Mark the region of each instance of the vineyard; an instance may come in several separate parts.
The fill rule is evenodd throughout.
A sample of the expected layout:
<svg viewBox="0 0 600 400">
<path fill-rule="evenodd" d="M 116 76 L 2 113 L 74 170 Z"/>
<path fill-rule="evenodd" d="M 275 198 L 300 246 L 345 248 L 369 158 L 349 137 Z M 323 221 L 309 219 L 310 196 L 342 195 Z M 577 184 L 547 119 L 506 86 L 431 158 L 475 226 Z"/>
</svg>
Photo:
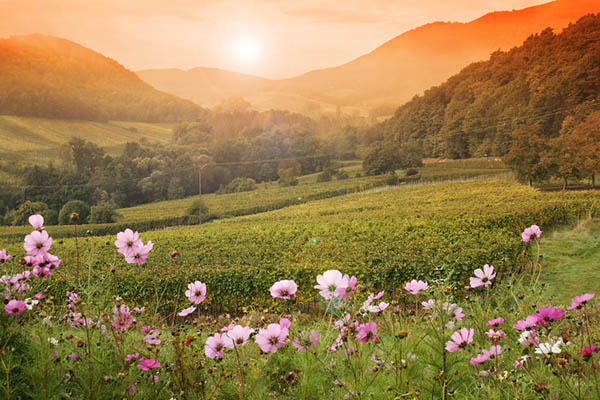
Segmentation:
<svg viewBox="0 0 600 400">
<path fill-rule="evenodd" d="M 271 306 L 268 287 L 277 279 L 293 279 L 303 288 L 309 288 L 316 274 L 331 268 L 343 270 L 375 288 L 393 292 L 400 284 L 414 278 L 436 282 L 448 279 L 449 285 L 461 287 L 468 273 L 476 266 L 491 263 L 507 271 L 517 267 L 524 246 L 515 238 L 522 226 L 536 222 L 545 227 L 561 224 L 589 215 L 597 215 L 600 210 L 600 197 L 593 191 L 544 193 L 504 180 L 481 180 L 468 182 L 445 183 L 384 190 L 366 194 L 356 194 L 299 205 L 267 213 L 215 221 L 202 227 L 176 227 L 143 233 L 142 237 L 155 243 L 150 260 L 142 267 L 126 266 L 113 249 L 114 236 L 79 238 L 82 261 L 79 267 L 75 261 L 75 240 L 70 238 L 57 241 L 55 251 L 63 256 L 65 267 L 60 269 L 50 291 L 57 296 L 72 288 L 92 282 L 102 282 L 103 288 L 128 299 L 153 305 L 165 312 L 176 310 L 182 298 L 181 294 L 186 282 L 197 279 L 207 283 L 212 288 L 205 304 L 215 311 L 239 311 L 246 308 Z M 178 250 L 182 256 L 170 261 L 168 253 Z M 6 249 L 15 254 L 20 249 L 16 242 Z"/>
<path fill-rule="evenodd" d="M 281 186 L 275 182 L 268 182 L 257 185 L 257 191 L 223 194 L 206 194 L 201 197 L 208 209 L 210 220 L 253 214 L 280 209 L 285 207 L 367 190 L 387 184 L 384 176 L 361 176 L 361 165 L 351 165 L 341 168 L 351 176 L 347 179 L 324 182 L 317 182 L 317 174 L 300 176 L 298 186 Z M 128 227 L 140 231 L 145 231 L 179 225 L 198 224 L 198 217 L 186 215 L 190 206 L 199 198 L 195 196 L 182 199 L 151 203 L 118 210 L 121 216 L 115 224 L 87 224 L 80 227 L 80 231 L 95 235 L 114 234 Z M 462 160 L 464 161 L 449 161 L 425 165 L 416 176 L 404 177 L 405 171 L 399 171 L 400 185 L 407 184 L 492 176 L 507 173 L 506 167 L 500 162 L 494 161 Z M 28 228 L 23 226 L 9 227 L 0 226 L 0 238 L 20 238 L 28 233 Z M 67 226 L 53 227 L 54 237 L 71 236 L 72 228 Z"/>
</svg>

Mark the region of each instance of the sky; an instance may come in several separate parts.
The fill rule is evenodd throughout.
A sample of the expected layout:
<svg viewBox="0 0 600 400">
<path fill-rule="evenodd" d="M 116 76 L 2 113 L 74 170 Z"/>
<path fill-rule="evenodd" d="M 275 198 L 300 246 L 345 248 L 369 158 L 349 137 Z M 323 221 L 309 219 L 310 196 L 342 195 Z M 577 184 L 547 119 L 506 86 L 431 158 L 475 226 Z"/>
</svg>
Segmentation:
<svg viewBox="0 0 600 400">
<path fill-rule="evenodd" d="M 32 0 L 0 0 L 0 37 L 23 34 L 40 33 L 58 36 L 72 40 L 112 58 L 132 70 L 167 68 L 189 69 L 200 66 L 219 68 L 272 78 L 283 78 L 297 75 L 313 70 L 342 64 L 371 51 L 385 42 L 406 31 L 427 23 L 437 21 L 469 22 L 491 11 L 518 9 L 544 3 L 550 0 L 346 0 L 340 1 L 318 0 Z"/>
</svg>

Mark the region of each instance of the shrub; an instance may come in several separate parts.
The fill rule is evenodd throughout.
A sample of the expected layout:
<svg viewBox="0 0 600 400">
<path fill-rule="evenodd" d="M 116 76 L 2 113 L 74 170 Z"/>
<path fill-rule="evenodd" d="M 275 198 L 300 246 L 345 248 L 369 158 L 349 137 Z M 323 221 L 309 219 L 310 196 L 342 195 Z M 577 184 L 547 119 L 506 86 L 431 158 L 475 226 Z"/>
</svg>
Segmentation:
<svg viewBox="0 0 600 400">
<path fill-rule="evenodd" d="M 71 200 L 64 205 L 59 212 L 58 221 L 60 225 L 79 224 L 86 223 L 90 212 L 90 208 L 88 204 L 80 200 Z M 71 217 L 73 213 L 77 213 L 80 217 L 74 221 Z"/>
<path fill-rule="evenodd" d="M 120 215 L 116 211 L 118 207 L 114 203 L 110 202 L 101 202 L 96 205 L 91 207 L 89 221 L 91 224 L 110 223 L 115 222 L 116 218 Z"/>
<path fill-rule="evenodd" d="M 254 180 L 250 178 L 240 177 L 235 178 L 226 185 L 221 185 L 216 193 L 221 194 L 234 193 L 251 191 L 257 189 L 256 184 Z"/>
<path fill-rule="evenodd" d="M 339 170 L 335 175 L 335 178 L 338 180 L 342 180 L 350 178 L 347 172 L 343 170 Z"/>
<path fill-rule="evenodd" d="M 43 202 L 25 201 L 17 210 L 8 213 L 6 217 L 7 221 L 9 225 L 28 225 L 28 219 L 30 215 L 39 214 L 45 216 L 48 210 L 48 205 Z"/>
<path fill-rule="evenodd" d="M 327 182 L 332 180 L 332 170 L 328 169 L 326 169 L 320 173 L 317 177 L 317 182 Z"/>
<path fill-rule="evenodd" d="M 202 210 L 202 221 L 207 221 L 210 217 L 210 215 L 206 206 L 205 203 L 198 199 L 192 203 L 186 211 L 186 216 L 189 217 L 198 217 L 200 214 L 200 210 Z"/>
<path fill-rule="evenodd" d="M 58 218 L 59 214 L 57 210 L 52 209 L 48 209 L 45 213 L 42 214 L 45 220 L 45 225 L 49 226 L 54 225 L 58 225 Z"/>
<path fill-rule="evenodd" d="M 398 178 L 396 174 L 394 173 L 390 173 L 386 175 L 385 180 L 384 180 L 387 185 L 394 185 L 398 184 Z"/>
<path fill-rule="evenodd" d="M 419 174 L 418 170 L 414 169 L 411 168 L 406 171 L 406 176 L 408 177 L 412 176 L 417 175 Z"/>
<path fill-rule="evenodd" d="M 280 186 L 286 187 L 289 186 L 295 186 L 299 183 L 298 179 L 296 179 L 289 181 L 281 179 L 278 182 Z"/>
</svg>

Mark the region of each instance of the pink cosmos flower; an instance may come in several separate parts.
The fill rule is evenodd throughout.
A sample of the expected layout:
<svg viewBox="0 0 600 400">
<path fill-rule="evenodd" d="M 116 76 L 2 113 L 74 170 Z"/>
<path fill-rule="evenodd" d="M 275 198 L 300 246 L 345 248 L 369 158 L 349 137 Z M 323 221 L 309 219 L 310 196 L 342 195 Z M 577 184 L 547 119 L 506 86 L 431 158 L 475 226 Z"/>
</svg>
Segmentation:
<svg viewBox="0 0 600 400">
<path fill-rule="evenodd" d="M 146 335 L 143 340 L 147 343 L 151 345 L 160 345 L 161 341 L 159 338 L 160 333 L 157 329 L 153 329 L 150 334 Z"/>
<path fill-rule="evenodd" d="M 282 329 L 289 329 L 292 323 L 288 318 L 281 318 L 279 324 Z"/>
<path fill-rule="evenodd" d="M 363 303 L 362 310 L 367 311 L 373 313 L 378 313 L 386 309 L 390 304 L 385 302 L 380 302 L 379 305 L 372 305 L 373 300 L 377 300 L 382 298 L 385 292 L 383 290 L 376 295 L 375 296 L 372 292 Z"/>
<path fill-rule="evenodd" d="M 68 291 L 66 293 L 67 298 L 73 303 L 77 303 L 81 301 L 81 299 L 79 295 L 77 293 Z"/>
<path fill-rule="evenodd" d="M 45 297 L 42 293 L 38 293 L 34 296 L 36 300 L 41 300 Z"/>
<path fill-rule="evenodd" d="M 113 318 L 112 325 L 115 329 L 120 330 L 127 330 L 136 320 L 136 318 L 132 316 L 128 307 L 124 305 L 118 306 L 113 307 Z"/>
<path fill-rule="evenodd" d="M 169 256 L 170 260 L 174 260 L 173 259 L 180 256 L 181 255 L 179 251 L 173 251 L 169 253 Z"/>
<path fill-rule="evenodd" d="M 27 267 L 29 268 L 40 265 L 44 260 L 44 256 L 26 256 L 22 259 L 21 263 L 24 268 Z"/>
<path fill-rule="evenodd" d="M 288 299 L 292 299 L 295 295 L 297 291 L 297 284 L 292 280 L 282 280 L 273 284 L 270 290 L 271 295 L 273 298 Z"/>
<path fill-rule="evenodd" d="M 405 285 L 404 289 L 413 295 L 418 295 L 420 291 L 423 291 L 428 289 L 428 283 L 420 280 L 418 281 L 413 279 L 413 280 L 409 282 Z"/>
<path fill-rule="evenodd" d="M 540 238 L 542 233 L 540 227 L 536 225 L 532 225 L 531 227 L 525 229 L 522 233 L 522 241 L 525 242 L 530 242 L 533 236 Z"/>
<path fill-rule="evenodd" d="M 8 252 L 4 249 L 3 249 L 1 250 L 0 251 L 0 264 L 2 264 L 7 261 L 12 257 L 6 253 Z"/>
<path fill-rule="evenodd" d="M 34 215 L 31 215 L 28 220 L 30 224 L 33 228 L 37 230 L 41 230 L 43 228 L 44 220 L 43 216 L 42 216 L 38 214 Z"/>
<path fill-rule="evenodd" d="M 138 232 L 134 232 L 130 229 L 126 229 L 125 231 L 117 234 L 117 240 L 115 241 L 115 245 L 118 249 L 118 252 L 122 254 L 127 257 L 133 255 L 136 248 L 141 247 L 143 243 L 139 236 Z"/>
<path fill-rule="evenodd" d="M 518 320 L 518 322 L 517 323 L 513 325 L 513 328 L 517 330 L 529 330 L 534 328 L 539 324 L 539 320 L 536 316 L 532 315 L 530 315 L 524 320 Z"/>
<path fill-rule="evenodd" d="M 73 361 L 75 361 L 79 358 L 78 354 L 73 352 L 66 356 Z"/>
<path fill-rule="evenodd" d="M 51 272 L 50 268 L 46 267 L 35 266 L 31 271 L 33 275 L 39 278 L 45 278 L 51 274 Z"/>
<path fill-rule="evenodd" d="M 350 277 L 347 273 L 343 277 L 347 284 L 345 288 L 342 288 L 338 289 L 338 295 L 346 301 L 348 301 L 351 294 L 355 293 L 356 291 L 356 286 L 358 282 L 357 278 L 354 276 Z"/>
<path fill-rule="evenodd" d="M 139 361 L 139 365 L 136 367 L 144 371 L 148 371 L 151 369 L 155 369 L 161 367 L 161 363 L 158 362 L 154 359 L 148 359 L 140 358 Z"/>
<path fill-rule="evenodd" d="M 532 356 L 526 355 L 522 355 L 524 356 L 521 356 L 515 361 L 514 366 L 515 369 L 522 369 L 527 367 L 527 359 L 531 357 Z"/>
<path fill-rule="evenodd" d="M 502 352 L 502 349 L 500 345 L 494 345 L 490 347 L 489 352 L 491 358 L 495 358 L 499 356 Z"/>
<path fill-rule="evenodd" d="M 534 313 L 533 316 L 537 317 L 541 325 L 545 325 L 549 324 L 553 321 L 557 321 L 560 320 L 566 311 L 556 309 L 553 305 L 548 307 L 540 307 L 539 313 Z"/>
<path fill-rule="evenodd" d="M 582 356 L 586 359 L 590 358 L 595 351 L 596 351 L 597 347 L 594 343 L 593 345 L 590 346 L 582 349 Z"/>
<path fill-rule="evenodd" d="M 320 336 L 318 332 L 314 330 L 311 330 L 310 334 L 307 339 L 305 334 L 298 338 L 294 338 L 291 343 L 297 348 L 299 352 L 303 352 L 310 348 L 311 349 L 316 347 L 318 341 Z"/>
<path fill-rule="evenodd" d="M 133 252 L 125 256 L 126 262 L 129 264 L 133 264 L 137 263 L 137 264 L 141 265 L 145 264 L 150 253 L 153 248 L 153 242 L 149 240 L 147 244 L 139 247 L 134 247 Z"/>
<path fill-rule="evenodd" d="M 429 310 L 429 309 L 433 309 L 435 307 L 436 303 L 434 299 L 430 299 L 427 301 L 422 301 L 421 303 L 424 309 Z"/>
<path fill-rule="evenodd" d="M 20 300 L 10 300 L 5 306 L 4 308 L 8 315 L 18 315 L 24 312 L 26 308 L 26 303 Z"/>
<path fill-rule="evenodd" d="M 139 357 L 139 353 L 134 353 L 136 354 L 128 354 L 125 359 L 127 361 L 131 361 L 137 359 Z"/>
<path fill-rule="evenodd" d="M 205 355 L 209 358 L 213 359 L 219 357 L 223 357 L 225 348 L 233 348 L 234 346 L 232 340 L 225 334 L 215 333 L 214 335 L 207 338 L 205 345 Z"/>
<path fill-rule="evenodd" d="M 233 329 L 236 325 L 232 323 L 220 329 L 220 332 L 228 332 Z"/>
<path fill-rule="evenodd" d="M 483 270 L 478 268 L 474 271 L 475 277 L 470 277 L 470 287 L 474 288 L 482 286 L 488 287 L 492 284 L 491 280 L 495 278 L 496 274 L 494 272 L 494 267 L 487 264 L 485 264 Z"/>
<path fill-rule="evenodd" d="M 462 328 L 451 335 L 452 340 L 447 342 L 445 347 L 447 351 L 452 352 L 459 350 L 464 347 L 464 346 L 473 342 L 474 329 Z"/>
<path fill-rule="evenodd" d="M 24 248 L 29 255 L 35 256 L 39 255 L 43 256 L 50 248 L 53 242 L 51 238 L 46 231 L 35 231 L 25 237 Z"/>
<path fill-rule="evenodd" d="M 179 312 L 178 315 L 182 317 L 185 317 L 189 315 L 195 311 L 197 307 L 195 306 L 191 306 Z"/>
<path fill-rule="evenodd" d="M 234 327 L 226 332 L 226 334 L 231 340 L 234 346 L 242 346 L 246 344 L 253 330 L 249 327 L 244 327 L 239 325 L 235 325 Z"/>
<path fill-rule="evenodd" d="M 501 330 L 495 331 L 491 329 L 483 334 L 489 338 L 491 342 L 496 344 L 502 338 L 506 337 L 506 336 L 505 332 Z"/>
<path fill-rule="evenodd" d="M 486 325 L 492 327 L 497 326 L 503 323 L 504 322 L 504 318 L 500 317 L 498 318 L 497 318 L 490 320 L 486 323 Z"/>
<path fill-rule="evenodd" d="M 576 296 L 572 299 L 572 303 L 571 306 L 567 307 L 568 310 L 580 309 L 581 308 L 590 300 L 596 296 L 593 294 L 584 294 L 580 296 Z"/>
<path fill-rule="evenodd" d="M 477 354 L 477 356 L 473 358 L 471 358 L 470 363 L 472 365 L 476 365 L 481 364 L 489 360 L 490 358 L 490 354 L 488 350 L 483 350 L 481 354 Z"/>
<path fill-rule="evenodd" d="M 287 328 L 282 328 L 281 324 L 271 324 L 265 329 L 260 329 L 259 332 L 255 338 L 256 343 L 257 343 L 263 352 L 267 353 L 269 352 L 274 353 L 280 348 L 284 346 L 289 333 Z"/>
<path fill-rule="evenodd" d="M 49 253 L 45 253 L 43 257 L 43 260 L 47 265 L 50 269 L 58 268 L 62 262 L 62 260 L 58 257 Z"/>
<path fill-rule="evenodd" d="M 361 341 L 365 343 L 369 342 L 371 340 L 375 340 L 378 338 L 377 331 L 377 326 L 375 322 L 370 322 L 363 324 L 359 325 L 357 329 L 357 334 L 356 336 L 357 340 Z"/>
<path fill-rule="evenodd" d="M 194 304 L 198 304 L 202 303 L 205 299 L 206 295 L 206 284 L 199 281 L 197 281 L 188 284 L 188 289 L 185 293 L 186 297 Z"/>
<path fill-rule="evenodd" d="M 153 330 L 152 326 L 148 325 L 144 325 L 146 326 L 142 326 L 142 328 L 140 330 L 141 333 L 144 334 L 151 332 Z"/>
<path fill-rule="evenodd" d="M 320 275 L 317 276 L 317 282 L 319 284 L 313 287 L 318 290 L 320 294 L 326 301 L 334 297 L 338 297 L 341 293 L 345 292 L 347 288 L 349 283 L 344 277 L 340 271 L 336 270 L 329 270 Z"/>
</svg>

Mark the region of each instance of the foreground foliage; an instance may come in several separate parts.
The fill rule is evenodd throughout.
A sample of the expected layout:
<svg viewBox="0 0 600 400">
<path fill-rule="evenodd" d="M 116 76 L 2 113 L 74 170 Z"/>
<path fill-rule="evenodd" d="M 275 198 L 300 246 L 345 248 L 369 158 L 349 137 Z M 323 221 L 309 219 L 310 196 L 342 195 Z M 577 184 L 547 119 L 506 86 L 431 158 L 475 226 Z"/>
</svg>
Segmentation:
<svg viewBox="0 0 600 400">
<path fill-rule="evenodd" d="M 594 293 L 574 297 L 568 307 L 555 304 L 535 304 L 542 292 L 539 238 L 543 231 L 535 224 L 510 239 L 523 245 L 522 270 L 485 265 L 470 272 L 465 286 L 453 290 L 451 275 L 426 281 L 413 279 L 392 291 L 372 291 L 357 278 L 333 269 L 312 277 L 313 288 L 299 288 L 294 280 L 271 281 L 269 292 L 279 312 L 262 313 L 254 312 L 237 318 L 208 316 L 202 308 L 213 288 L 199 281 L 189 283 L 180 295 L 189 307 L 170 317 L 109 292 L 104 281 L 88 283 L 61 295 L 66 301 L 44 295 L 44 289 L 61 269 L 71 268 L 49 253 L 54 243 L 43 228 L 43 218 L 34 215 L 29 221 L 35 230 L 25 238 L 26 261 L 35 267 L 24 265 L 0 250 L 0 261 L 9 275 L 2 276 L 6 304 L 0 318 L 0 329 L 3 378 L 0 383 L 5 398 L 48 399 L 57 398 L 258 399 L 271 398 L 333 399 L 472 398 L 511 399 L 517 398 L 574 399 L 600 398 L 597 373 L 598 308 L 594 303 Z M 152 241 L 144 243 L 138 234 L 129 230 L 119 233 L 114 245 L 129 266 L 144 265 L 152 250 Z M 301 300 L 311 292 L 320 300 L 307 310 L 308 302 Z M 80 265 L 78 245 L 74 266 Z M 180 254 L 173 251 L 169 256 L 176 259 Z"/>
</svg>

